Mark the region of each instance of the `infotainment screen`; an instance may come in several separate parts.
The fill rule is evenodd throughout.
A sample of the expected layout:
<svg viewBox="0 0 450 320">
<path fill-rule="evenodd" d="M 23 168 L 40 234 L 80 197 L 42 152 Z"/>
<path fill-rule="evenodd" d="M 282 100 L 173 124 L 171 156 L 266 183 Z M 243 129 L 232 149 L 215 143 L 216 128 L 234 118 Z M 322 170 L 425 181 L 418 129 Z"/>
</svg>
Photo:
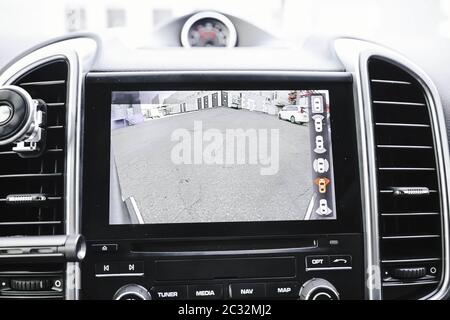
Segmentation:
<svg viewBox="0 0 450 320">
<path fill-rule="evenodd" d="M 233 90 L 191 91 L 113 91 L 111 99 L 111 139 L 110 224 L 165 224 L 178 223 L 325 220 L 335 220 L 336 216 L 330 118 L 330 110 L 333 106 L 327 90 L 292 90 L 237 91 Z"/>
</svg>

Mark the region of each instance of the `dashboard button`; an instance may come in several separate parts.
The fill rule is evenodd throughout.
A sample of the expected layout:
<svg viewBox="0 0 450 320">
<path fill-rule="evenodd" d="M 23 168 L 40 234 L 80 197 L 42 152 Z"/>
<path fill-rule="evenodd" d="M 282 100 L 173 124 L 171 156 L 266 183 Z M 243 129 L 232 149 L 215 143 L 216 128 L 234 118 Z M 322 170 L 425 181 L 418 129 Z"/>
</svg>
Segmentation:
<svg viewBox="0 0 450 320">
<path fill-rule="evenodd" d="M 430 265 L 429 269 L 428 270 L 428 274 L 432 276 L 435 276 L 439 274 L 440 272 L 440 266 L 438 265 Z"/>
<path fill-rule="evenodd" d="M 187 299 L 187 286 L 157 286 L 152 289 L 152 296 L 156 300 L 168 300 Z"/>
<path fill-rule="evenodd" d="M 142 262 L 124 262 L 120 263 L 120 268 L 119 272 L 122 274 L 144 274 L 144 263 Z"/>
<path fill-rule="evenodd" d="M 190 299 L 221 299 L 223 296 L 223 286 L 221 285 L 192 285 L 188 286 L 188 295 Z"/>
<path fill-rule="evenodd" d="M 315 256 L 307 256 L 306 259 L 306 268 L 309 269 L 320 268 L 324 268 L 329 267 L 329 256 L 322 255 L 320 255 Z"/>
<path fill-rule="evenodd" d="M 104 276 L 108 275 L 117 274 L 119 273 L 119 265 L 116 263 L 100 263 L 95 265 L 95 272 L 96 276 Z"/>
<path fill-rule="evenodd" d="M 105 254 L 114 253 L 118 251 L 118 244 L 93 244 L 92 246 L 91 244 L 92 250 L 96 253 L 101 253 Z"/>
<path fill-rule="evenodd" d="M 331 268 L 336 267 L 351 267 L 352 265 L 352 257 L 349 255 L 333 255 L 329 257 L 329 265 Z"/>
<path fill-rule="evenodd" d="M 268 283 L 267 286 L 267 296 L 269 297 L 280 298 L 284 298 L 297 297 L 298 295 L 297 289 L 298 287 L 297 283 L 293 282 L 282 282 L 280 283 Z"/>
<path fill-rule="evenodd" d="M 266 297 L 266 285 L 261 283 L 258 283 L 254 284 L 231 284 L 230 287 L 230 294 L 231 298 L 236 299 L 250 299 Z"/>
</svg>

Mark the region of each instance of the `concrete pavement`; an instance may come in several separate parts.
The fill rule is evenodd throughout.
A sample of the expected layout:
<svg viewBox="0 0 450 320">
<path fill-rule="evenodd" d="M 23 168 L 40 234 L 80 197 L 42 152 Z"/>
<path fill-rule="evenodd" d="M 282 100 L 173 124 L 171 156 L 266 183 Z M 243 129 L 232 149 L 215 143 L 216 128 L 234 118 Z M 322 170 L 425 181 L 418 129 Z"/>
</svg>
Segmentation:
<svg viewBox="0 0 450 320">
<path fill-rule="evenodd" d="M 124 199 L 133 196 L 146 223 L 224 222 L 251 221 L 299 220 L 304 218 L 308 204 L 313 194 L 310 151 L 309 128 L 280 120 L 275 116 L 262 113 L 226 108 L 215 108 L 145 122 L 134 126 L 119 129 L 112 131 L 112 144 Z M 193 132 L 194 121 L 203 121 L 203 131 L 212 128 L 225 132 L 226 129 L 279 129 L 280 164 L 278 174 L 264 176 L 260 175 L 260 166 L 248 164 L 238 165 L 216 165 L 174 164 L 171 160 L 171 150 L 178 143 L 171 141 L 171 133 L 181 127 Z"/>
</svg>

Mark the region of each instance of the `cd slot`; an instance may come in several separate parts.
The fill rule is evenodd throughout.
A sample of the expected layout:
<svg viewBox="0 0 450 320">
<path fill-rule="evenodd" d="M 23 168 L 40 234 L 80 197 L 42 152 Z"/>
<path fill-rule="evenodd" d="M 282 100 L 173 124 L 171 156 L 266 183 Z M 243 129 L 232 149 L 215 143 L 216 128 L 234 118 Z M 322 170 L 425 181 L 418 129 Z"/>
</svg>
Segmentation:
<svg viewBox="0 0 450 320">
<path fill-rule="evenodd" d="M 247 258 L 225 259 L 206 259 L 184 260 L 161 260 L 155 262 L 156 280 L 162 281 L 175 280 L 203 280 L 222 279 L 245 278 L 261 278 L 284 277 L 296 277 L 295 257 L 272 257 L 270 258 Z"/>
<path fill-rule="evenodd" d="M 296 252 L 318 248 L 318 241 L 314 239 L 297 239 L 295 242 L 290 239 L 283 240 L 263 239 L 252 239 L 242 240 L 236 241 L 232 240 L 190 241 L 166 241 L 162 242 L 156 241 L 147 241 L 130 243 L 130 251 L 136 253 L 142 253 L 150 255 L 169 256 L 204 255 L 224 255 L 242 253 L 249 251 L 253 253 L 283 253 Z"/>
</svg>

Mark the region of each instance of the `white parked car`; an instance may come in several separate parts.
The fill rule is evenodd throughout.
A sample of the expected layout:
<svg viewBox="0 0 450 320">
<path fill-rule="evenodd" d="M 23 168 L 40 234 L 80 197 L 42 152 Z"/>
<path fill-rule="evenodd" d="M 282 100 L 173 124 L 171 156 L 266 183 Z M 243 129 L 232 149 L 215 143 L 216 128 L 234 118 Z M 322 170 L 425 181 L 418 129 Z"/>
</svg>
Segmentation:
<svg viewBox="0 0 450 320">
<path fill-rule="evenodd" d="M 291 122 L 292 123 L 296 123 L 303 124 L 309 122 L 309 117 L 308 112 L 306 108 L 298 105 L 289 105 L 285 106 L 280 110 L 278 114 L 278 118 L 282 120 L 287 120 Z"/>
</svg>

